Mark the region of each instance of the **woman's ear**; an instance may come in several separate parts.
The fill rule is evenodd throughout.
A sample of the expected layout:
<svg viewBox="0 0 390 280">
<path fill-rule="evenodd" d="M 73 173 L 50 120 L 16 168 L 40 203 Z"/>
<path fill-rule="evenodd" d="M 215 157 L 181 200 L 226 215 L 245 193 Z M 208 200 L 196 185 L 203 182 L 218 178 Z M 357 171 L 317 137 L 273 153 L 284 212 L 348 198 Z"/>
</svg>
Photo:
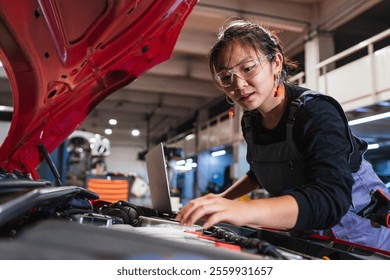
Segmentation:
<svg viewBox="0 0 390 280">
<path fill-rule="evenodd" d="M 284 59 L 281 53 L 277 52 L 275 55 L 274 64 L 274 73 L 277 74 L 278 74 L 282 71 L 283 67 L 283 59 Z"/>
</svg>

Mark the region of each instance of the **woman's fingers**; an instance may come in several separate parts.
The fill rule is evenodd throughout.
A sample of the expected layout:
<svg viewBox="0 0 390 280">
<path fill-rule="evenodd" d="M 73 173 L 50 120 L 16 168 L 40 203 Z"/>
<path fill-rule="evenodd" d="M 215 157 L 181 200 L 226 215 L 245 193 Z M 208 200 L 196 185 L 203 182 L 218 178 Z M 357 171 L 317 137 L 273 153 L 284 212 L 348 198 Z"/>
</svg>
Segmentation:
<svg viewBox="0 0 390 280">
<path fill-rule="evenodd" d="M 191 209 L 192 210 L 191 214 L 187 215 L 186 218 L 187 224 L 191 225 L 195 223 L 200 220 L 208 220 L 210 215 L 212 215 L 217 212 L 221 210 L 221 205 L 217 203 L 213 203 L 211 199 L 199 205 L 195 208 Z"/>
<path fill-rule="evenodd" d="M 216 212 L 211 215 L 210 214 L 203 225 L 203 228 L 209 228 L 223 221 L 228 221 L 223 217 L 225 216 L 223 211 L 218 211 L 220 212 Z"/>
<path fill-rule="evenodd" d="M 181 212 L 176 219 L 183 225 L 192 225 L 200 220 L 204 220 L 205 222 L 203 225 L 204 229 L 210 227 L 222 221 L 236 223 L 242 223 L 241 219 L 243 219 L 239 213 L 240 207 L 240 202 L 230 200 L 211 194 L 194 200 L 190 202 L 183 208 Z"/>
<path fill-rule="evenodd" d="M 212 198 L 208 195 L 205 196 L 191 201 L 181 210 L 181 212 L 177 215 L 176 219 L 181 222 L 179 223 L 182 224 L 191 225 L 198 221 L 202 216 L 201 212 L 202 213 L 204 213 L 204 210 L 207 209 L 206 206 L 211 203 L 210 198 Z"/>
</svg>

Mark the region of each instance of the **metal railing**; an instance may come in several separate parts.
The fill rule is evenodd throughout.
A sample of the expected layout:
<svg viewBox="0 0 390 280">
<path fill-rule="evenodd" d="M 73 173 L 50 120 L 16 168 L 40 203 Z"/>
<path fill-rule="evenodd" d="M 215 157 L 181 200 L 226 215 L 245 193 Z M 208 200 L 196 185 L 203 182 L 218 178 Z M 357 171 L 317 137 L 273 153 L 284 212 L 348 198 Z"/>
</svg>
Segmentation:
<svg viewBox="0 0 390 280">
<path fill-rule="evenodd" d="M 373 57 L 374 53 L 374 44 L 389 37 L 390 37 L 390 28 L 376 35 L 353 46 L 331 57 L 320 62 L 316 66 L 316 70 L 324 77 L 325 81 L 325 92 L 328 92 L 326 87 L 327 83 L 326 79 L 326 75 L 328 72 L 327 66 L 334 63 L 355 53 L 362 50 L 367 49 L 368 55 L 369 56 Z M 295 83 L 302 84 L 305 82 L 305 72 L 303 71 L 290 78 L 290 81 Z M 371 64 L 372 70 L 371 72 L 374 77 L 375 75 L 375 65 L 373 58 Z M 373 88 L 376 88 L 375 84 Z M 375 79 L 372 80 L 375 81 Z"/>
</svg>

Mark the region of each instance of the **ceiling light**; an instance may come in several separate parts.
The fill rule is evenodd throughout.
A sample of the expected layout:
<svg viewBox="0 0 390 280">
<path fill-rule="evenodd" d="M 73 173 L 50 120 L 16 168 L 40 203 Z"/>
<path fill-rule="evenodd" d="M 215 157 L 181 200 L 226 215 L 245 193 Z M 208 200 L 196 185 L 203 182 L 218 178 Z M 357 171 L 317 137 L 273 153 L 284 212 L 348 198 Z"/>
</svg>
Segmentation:
<svg viewBox="0 0 390 280">
<path fill-rule="evenodd" d="M 112 134 L 112 130 L 110 129 L 105 129 L 105 134 L 110 135 Z"/>
<path fill-rule="evenodd" d="M 178 165 L 174 166 L 174 169 L 178 171 L 190 171 L 192 168 L 189 166 L 183 165 L 185 166 L 181 165 L 183 166 L 176 166 Z"/>
<path fill-rule="evenodd" d="M 382 101 L 378 103 L 379 106 L 388 107 L 390 106 L 390 102 L 388 101 Z"/>
<path fill-rule="evenodd" d="M 380 147 L 379 144 L 375 143 L 376 144 L 368 144 L 367 150 L 368 148 L 368 150 L 377 149 Z"/>
<path fill-rule="evenodd" d="M 362 107 L 361 108 L 357 108 L 353 111 L 360 113 L 365 113 L 372 112 L 372 110 L 368 108 Z"/>
<path fill-rule="evenodd" d="M 367 117 L 354 120 L 348 122 L 350 126 L 356 125 L 359 124 L 365 123 L 382 119 L 390 117 L 390 112 L 386 112 L 386 113 L 379 114 Z"/>
<path fill-rule="evenodd" d="M 13 111 L 13 107 L 8 106 L 4 106 L 0 105 L 0 111 L 4 111 L 11 112 Z"/>
<path fill-rule="evenodd" d="M 110 125 L 116 125 L 117 124 L 117 120 L 115 119 L 110 119 L 109 122 Z"/>
<path fill-rule="evenodd" d="M 190 134 L 186 136 L 185 139 L 186 140 L 188 141 L 194 139 L 195 138 L 195 134 Z"/>
<path fill-rule="evenodd" d="M 214 157 L 221 156 L 226 154 L 226 151 L 224 150 L 217 150 L 219 151 L 215 151 L 211 153 L 211 156 Z"/>
<path fill-rule="evenodd" d="M 184 160 L 180 160 L 176 162 L 176 165 L 185 165 L 186 163 L 186 161 Z"/>
<path fill-rule="evenodd" d="M 135 136 L 139 136 L 140 135 L 140 131 L 137 129 L 133 129 L 131 132 L 132 135 Z"/>
</svg>

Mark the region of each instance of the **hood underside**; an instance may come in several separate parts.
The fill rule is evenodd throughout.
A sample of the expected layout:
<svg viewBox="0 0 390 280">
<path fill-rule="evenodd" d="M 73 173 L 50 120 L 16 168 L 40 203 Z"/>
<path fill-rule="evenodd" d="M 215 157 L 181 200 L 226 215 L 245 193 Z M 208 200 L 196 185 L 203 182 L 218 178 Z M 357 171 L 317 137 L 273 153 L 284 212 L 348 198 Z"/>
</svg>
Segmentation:
<svg viewBox="0 0 390 280">
<path fill-rule="evenodd" d="M 13 95 L 13 118 L 9 133 L 0 149 L 0 166 L 9 172 L 16 170 L 31 174 L 34 179 L 38 177 L 35 168 L 43 159 L 41 146 L 51 153 L 77 128 L 100 101 L 120 88 L 130 83 L 147 70 L 169 58 L 185 20 L 197 1 L 193 0 L 144 0 L 140 1 L 102 0 L 14 0 L 0 0 L 0 57 L 9 79 Z"/>
</svg>

